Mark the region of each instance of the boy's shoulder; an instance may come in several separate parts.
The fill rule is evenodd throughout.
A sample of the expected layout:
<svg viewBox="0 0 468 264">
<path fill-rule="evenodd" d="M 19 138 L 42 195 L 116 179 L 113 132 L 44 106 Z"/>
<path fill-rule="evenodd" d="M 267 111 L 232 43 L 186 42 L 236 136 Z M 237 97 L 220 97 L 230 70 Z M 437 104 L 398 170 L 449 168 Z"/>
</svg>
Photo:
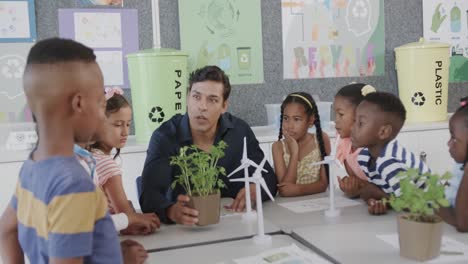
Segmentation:
<svg viewBox="0 0 468 264">
<path fill-rule="evenodd" d="M 20 172 L 20 183 L 21 187 L 35 194 L 35 196 L 47 204 L 56 196 L 82 192 L 93 192 L 96 188 L 91 178 L 75 156 L 69 157 L 54 157 L 39 161 L 26 160 Z"/>
<path fill-rule="evenodd" d="M 379 156 L 379 159 L 385 159 L 399 160 L 401 161 L 407 159 L 408 156 L 414 154 L 409 150 L 398 142 L 398 140 L 394 139 L 390 141 L 389 141 L 382 150 Z"/>
</svg>

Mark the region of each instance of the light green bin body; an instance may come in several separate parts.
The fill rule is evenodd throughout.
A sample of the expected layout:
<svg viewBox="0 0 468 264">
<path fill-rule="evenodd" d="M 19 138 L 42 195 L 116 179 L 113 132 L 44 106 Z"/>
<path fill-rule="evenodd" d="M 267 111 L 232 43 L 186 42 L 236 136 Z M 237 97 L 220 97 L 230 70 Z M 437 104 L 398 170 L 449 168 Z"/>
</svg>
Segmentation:
<svg viewBox="0 0 468 264">
<path fill-rule="evenodd" d="M 128 65 L 128 71 L 131 89 L 132 103 L 134 114 L 135 131 L 137 143 L 145 143 L 149 141 L 154 130 L 166 121 L 176 114 L 184 114 L 186 111 L 186 96 L 188 75 L 187 70 L 187 60 L 188 54 L 172 49 L 150 49 L 140 51 L 136 53 L 127 55 Z"/>
<path fill-rule="evenodd" d="M 398 80 L 399 96 L 405 106 L 407 113 L 407 122 L 423 122 L 442 121 L 447 119 L 448 84 L 449 76 L 449 67 L 450 63 L 449 56 L 449 44 L 442 43 L 428 42 L 421 38 L 419 42 L 409 43 L 399 47 L 395 48 L 395 65 L 397 72 Z"/>
</svg>

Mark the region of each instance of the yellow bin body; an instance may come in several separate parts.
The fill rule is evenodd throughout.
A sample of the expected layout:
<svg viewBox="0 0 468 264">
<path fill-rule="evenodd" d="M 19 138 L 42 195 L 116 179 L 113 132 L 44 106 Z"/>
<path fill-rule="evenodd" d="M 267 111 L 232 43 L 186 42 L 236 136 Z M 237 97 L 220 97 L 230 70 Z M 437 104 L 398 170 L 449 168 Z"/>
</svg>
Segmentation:
<svg viewBox="0 0 468 264">
<path fill-rule="evenodd" d="M 137 143 L 145 143 L 149 141 L 154 130 L 166 121 L 176 114 L 182 114 L 186 112 L 186 97 L 188 76 L 187 69 L 187 60 L 188 54 L 172 49 L 150 49 L 140 51 L 136 53 L 127 55 L 132 99 L 132 105 L 134 113 L 135 131 Z"/>
<path fill-rule="evenodd" d="M 397 71 L 398 81 L 399 95 L 407 111 L 407 122 L 423 122 L 442 121 L 447 119 L 448 83 L 450 62 L 449 57 L 450 45 L 443 43 L 427 42 L 421 38 L 419 42 L 409 43 L 399 47 L 395 48 L 395 66 Z"/>
</svg>

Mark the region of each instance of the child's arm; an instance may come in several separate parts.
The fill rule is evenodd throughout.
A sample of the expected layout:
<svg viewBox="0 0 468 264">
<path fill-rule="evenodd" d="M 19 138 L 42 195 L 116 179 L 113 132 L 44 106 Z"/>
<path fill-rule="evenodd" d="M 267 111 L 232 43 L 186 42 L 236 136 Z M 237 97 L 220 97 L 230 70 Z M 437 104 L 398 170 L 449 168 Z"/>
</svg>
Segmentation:
<svg viewBox="0 0 468 264">
<path fill-rule="evenodd" d="M 338 178 L 339 186 L 342 191 L 350 198 L 355 198 L 360 196 L 360 191 L 361 193 L 362 188 L 368 184 L 369 183 L 357 177 L 355 173 L 353 171 L 349 166 L 347 161 L 345 160 L 344 162 L 345 168 L 348 174 L 348 176 L 342 179 Z"/>
<path fill-rule="evenodd" d="M 290 158 L 288 166 L 286 166 L 283 156 L 284 154 L 282 143 L 281 141 L 278 141 L 273 144 L 272 149 L 273 159 L 275 170 L 275 174 L 277 175 L 277 179 L 279 184 L 286 182 L 291 183 L 295 183 L 297 175 L 298 157 L 298 148 L 289 148 L 290 154 Z M 295 140 L 290 138 L 287 140 Z M 297 141 L 296 144 L 297 147 Z"/>
<path fill-rule="evenodd" d="M 465 166 L 464 170 L 464 174 L 461 181 L 457 194 L 455 202 L 455 208 L 441 208 L 438 213 L 446 222 L 456 227 L 459 232 L 468 232 L 468 192 L 465 190 L 468 190 L 468 166 Z"/>
<path fill-rule="evenodd" d="M 365 200 L 366 201 L 372 198 L 378 200 L 382 199 L 383 198 L 388 198 L 388 194 L 387 194 L 377 186 L 375 184 L 371 183 L 370 183 L 366 185 L 361 189 L 360 194 L 361 199 Z"/>
<path fill-rule="evenodd" d="M 298 196 L 309 195 L 324 192 L 328 186 L 328 182 L 324 166 L 322 164 L 320 171 L 320 177 L 319 181 L 309 184 L 303 184 L 289 183 L 287 182 L 279 184 L 279 192 L 281 196 L 286 197 Z"/>
<path fill-rule="evenodd" d="M 24 263 L 24 255 L 18 240 L 18 225 L 15 210 L 9 205 L 4 212 L 0 219 L 0 250 L 1 260 L 3 260 L 3 263 Z"/>
<path fill-rule="evenodd" d="M 160 222 L 158 217 L 153 213 L 144 214 L 140 214 L 136 213 L 128 201 L 127 197 L 123 188 L 122 178 L 119 174 L 119 176 L 114 176 L 109 178 L 102 187 L 108 198 L 113 206 L 115 213 L 124 213 L 128 216 L 129 224 L 130 232 L 126 232 L 129 234 L 146 234 L 153 233 L 160 226 Z"/>
</svg>

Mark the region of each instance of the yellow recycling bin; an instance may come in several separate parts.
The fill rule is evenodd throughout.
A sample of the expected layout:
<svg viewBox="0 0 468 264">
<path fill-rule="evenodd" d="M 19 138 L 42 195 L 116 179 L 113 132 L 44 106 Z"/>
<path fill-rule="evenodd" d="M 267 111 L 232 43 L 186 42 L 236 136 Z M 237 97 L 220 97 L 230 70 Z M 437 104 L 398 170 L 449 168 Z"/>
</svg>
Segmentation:
<svg viewBox="0 0 468 264">
<path fill-rule="evenodd" d="M 162 123 L 168 120 L 175 114 L 184 114 L 186 111 L 186 96 L 188 75 L 187 68 L 187 60 L 188 54 L 174 49 L 148 49 L 127 55 L 129 74 L 134 115 L 136 140 L 140 143 L 145 143 L 149 141 L 154 130 L 159 127 Z"/>
<path fill-rule="evenodd" d="M 409 43 L 395 48 L 395 66 L 397 71 L 398 81 L 399 95 L 406 109 L 408 122 L 421 122 L 442 121 L 447 119 L 448 83 L 450 62 L 449 57 L 450 45 L 445 43 L 427 42 L 422 38 L 417 42 Z"/>
</svg>

